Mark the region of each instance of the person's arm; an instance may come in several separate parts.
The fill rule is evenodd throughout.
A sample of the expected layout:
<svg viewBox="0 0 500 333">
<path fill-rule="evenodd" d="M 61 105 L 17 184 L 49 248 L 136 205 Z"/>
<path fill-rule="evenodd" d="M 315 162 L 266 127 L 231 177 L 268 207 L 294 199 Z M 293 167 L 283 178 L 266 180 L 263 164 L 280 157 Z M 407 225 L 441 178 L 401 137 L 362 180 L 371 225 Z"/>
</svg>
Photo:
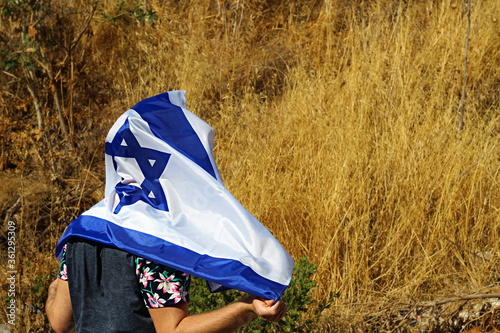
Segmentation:
<svg viewBox="0 0 500 333">
<path fill-rule="evenodd" d="M 69 291 L 68 282 L 60 279 L 56 278 L 49 287 L 47 300 L 45 307 L 46 313 L 53 330 L 58 333 L 63 333 L 71 331 L 73 329 L 74 325 L 73 315 Z"/>
<path fill-rule="evenodd" d="M 157 333 L 173 332 L 174 333 L 187 333 L 191 332 L 204 333 L 232 332 L 245 325 L 260 315 L 264 320 L 277 322 L 284 316 L 286 309 L 286 304 L 280 301 L 273 305 L 273 300 L 264 300 L 251 296 L 249 296 L 216 310 L 190 316 L 188 312 L 188 303 L 180 303 L 175 306 L 154 309 L 152 308 L 148 309 L 156 329 Z"/>
</svg>

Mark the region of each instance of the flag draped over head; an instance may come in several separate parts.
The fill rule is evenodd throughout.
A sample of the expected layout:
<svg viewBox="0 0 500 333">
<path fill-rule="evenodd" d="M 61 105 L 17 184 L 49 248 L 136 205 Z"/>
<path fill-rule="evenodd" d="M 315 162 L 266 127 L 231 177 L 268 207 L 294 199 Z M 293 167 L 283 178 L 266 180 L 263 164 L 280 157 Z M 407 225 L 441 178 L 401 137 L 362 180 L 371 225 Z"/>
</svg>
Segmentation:
<svg viewBox="0 0 500 333">
<path fill-rule="evenodd" d="M 105 144 L 106 178 L 105 198 L 80 216 L 70 224 L 57 245 L 56 256 L 61 259 L 64 245 L 73 235 L 106 244 L 207 280 L 212 291 L 220 289 L 232 288 L 269 299 L 278 299 L 289 284 L 293 268 L 293 260 L 287 252 L 265 227 L 254 217 L 225 189 L 213 157 L 213 131 L 210 126 L 186 109 L 185 91 L 172 91 L 143 100 L 119 117 L 109 132 Z"/>
</svg>

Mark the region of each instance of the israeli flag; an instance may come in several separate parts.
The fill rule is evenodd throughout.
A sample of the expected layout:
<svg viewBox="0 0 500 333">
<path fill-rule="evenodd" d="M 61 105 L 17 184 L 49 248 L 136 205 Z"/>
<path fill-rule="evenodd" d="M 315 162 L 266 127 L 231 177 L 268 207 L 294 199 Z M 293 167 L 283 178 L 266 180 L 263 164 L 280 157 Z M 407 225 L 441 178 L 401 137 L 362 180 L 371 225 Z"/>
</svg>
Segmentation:
<svg viewBox="0 0 500 333">
<path fill-rule="evenodd" d="M 143 100 L 122 115 L 110 129 L 105 144 L 106 180 L 105 198 L 70 224 L 57 245 L 56 256 L 61 259 L 64 244 L 72 237 L 76 236 L 119 248 L 135 255 L 166 265 L 209 281 L 210 291 L 231 288 L 269 299 L 279 299 L 289 284 L 293 269 L 293 259 L 267 229 L 236 200 L 224 186 L 212 154 L 214 137 L 212 128 L 186 108 L 185 91 L 172 91 Z"/>
</svg>

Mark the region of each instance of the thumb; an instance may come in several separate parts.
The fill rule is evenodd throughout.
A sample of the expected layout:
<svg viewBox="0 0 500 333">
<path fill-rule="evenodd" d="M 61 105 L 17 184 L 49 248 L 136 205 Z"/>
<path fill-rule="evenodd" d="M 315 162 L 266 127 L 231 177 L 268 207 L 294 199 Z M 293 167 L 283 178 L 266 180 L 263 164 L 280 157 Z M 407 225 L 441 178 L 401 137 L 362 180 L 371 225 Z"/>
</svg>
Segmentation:
<svg viewBox="0 0 500 333">
<path fill-rule="evenodd" d="M 263 302 L 266 302 L 264 303 L 270 307 L 274 304 L 274 300 L 272 299 L 267 299 Z"/>
</svg>

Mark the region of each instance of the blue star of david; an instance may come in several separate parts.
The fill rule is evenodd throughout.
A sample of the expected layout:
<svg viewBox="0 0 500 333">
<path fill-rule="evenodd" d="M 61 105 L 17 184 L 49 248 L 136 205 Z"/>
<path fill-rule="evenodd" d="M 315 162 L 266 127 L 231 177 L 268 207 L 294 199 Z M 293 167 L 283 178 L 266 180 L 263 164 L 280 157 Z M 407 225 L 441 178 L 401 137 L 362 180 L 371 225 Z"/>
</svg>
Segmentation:
<svg viewBox="0 0 500 333">
<path fill-rule="evenodd" d="M 170 154 L 147 148 L 142 148 L 133 133 L 131 132 L 128 119 L 127 119 L 124 124 L 117 132 L 111 143 L 106 142 L 105 147 L 105 152 L 113 157 L 114 168 L 117 170 L 117 164 L 115 157 L 135 158 L 145 178 L 140 185 L 140 187 L 128 184 L 118 183 L 115 188 L 120 200 L 118 204 L 113 213 L 118 213 L 122 207 L 136 203 L 138 201 L 142 201 L 150 205 L 159 210 L 168 211 L 168 207 L 165 194 L 159 180 L 161 175 L 165 169 L 170 157 Z"/>
</svg>

